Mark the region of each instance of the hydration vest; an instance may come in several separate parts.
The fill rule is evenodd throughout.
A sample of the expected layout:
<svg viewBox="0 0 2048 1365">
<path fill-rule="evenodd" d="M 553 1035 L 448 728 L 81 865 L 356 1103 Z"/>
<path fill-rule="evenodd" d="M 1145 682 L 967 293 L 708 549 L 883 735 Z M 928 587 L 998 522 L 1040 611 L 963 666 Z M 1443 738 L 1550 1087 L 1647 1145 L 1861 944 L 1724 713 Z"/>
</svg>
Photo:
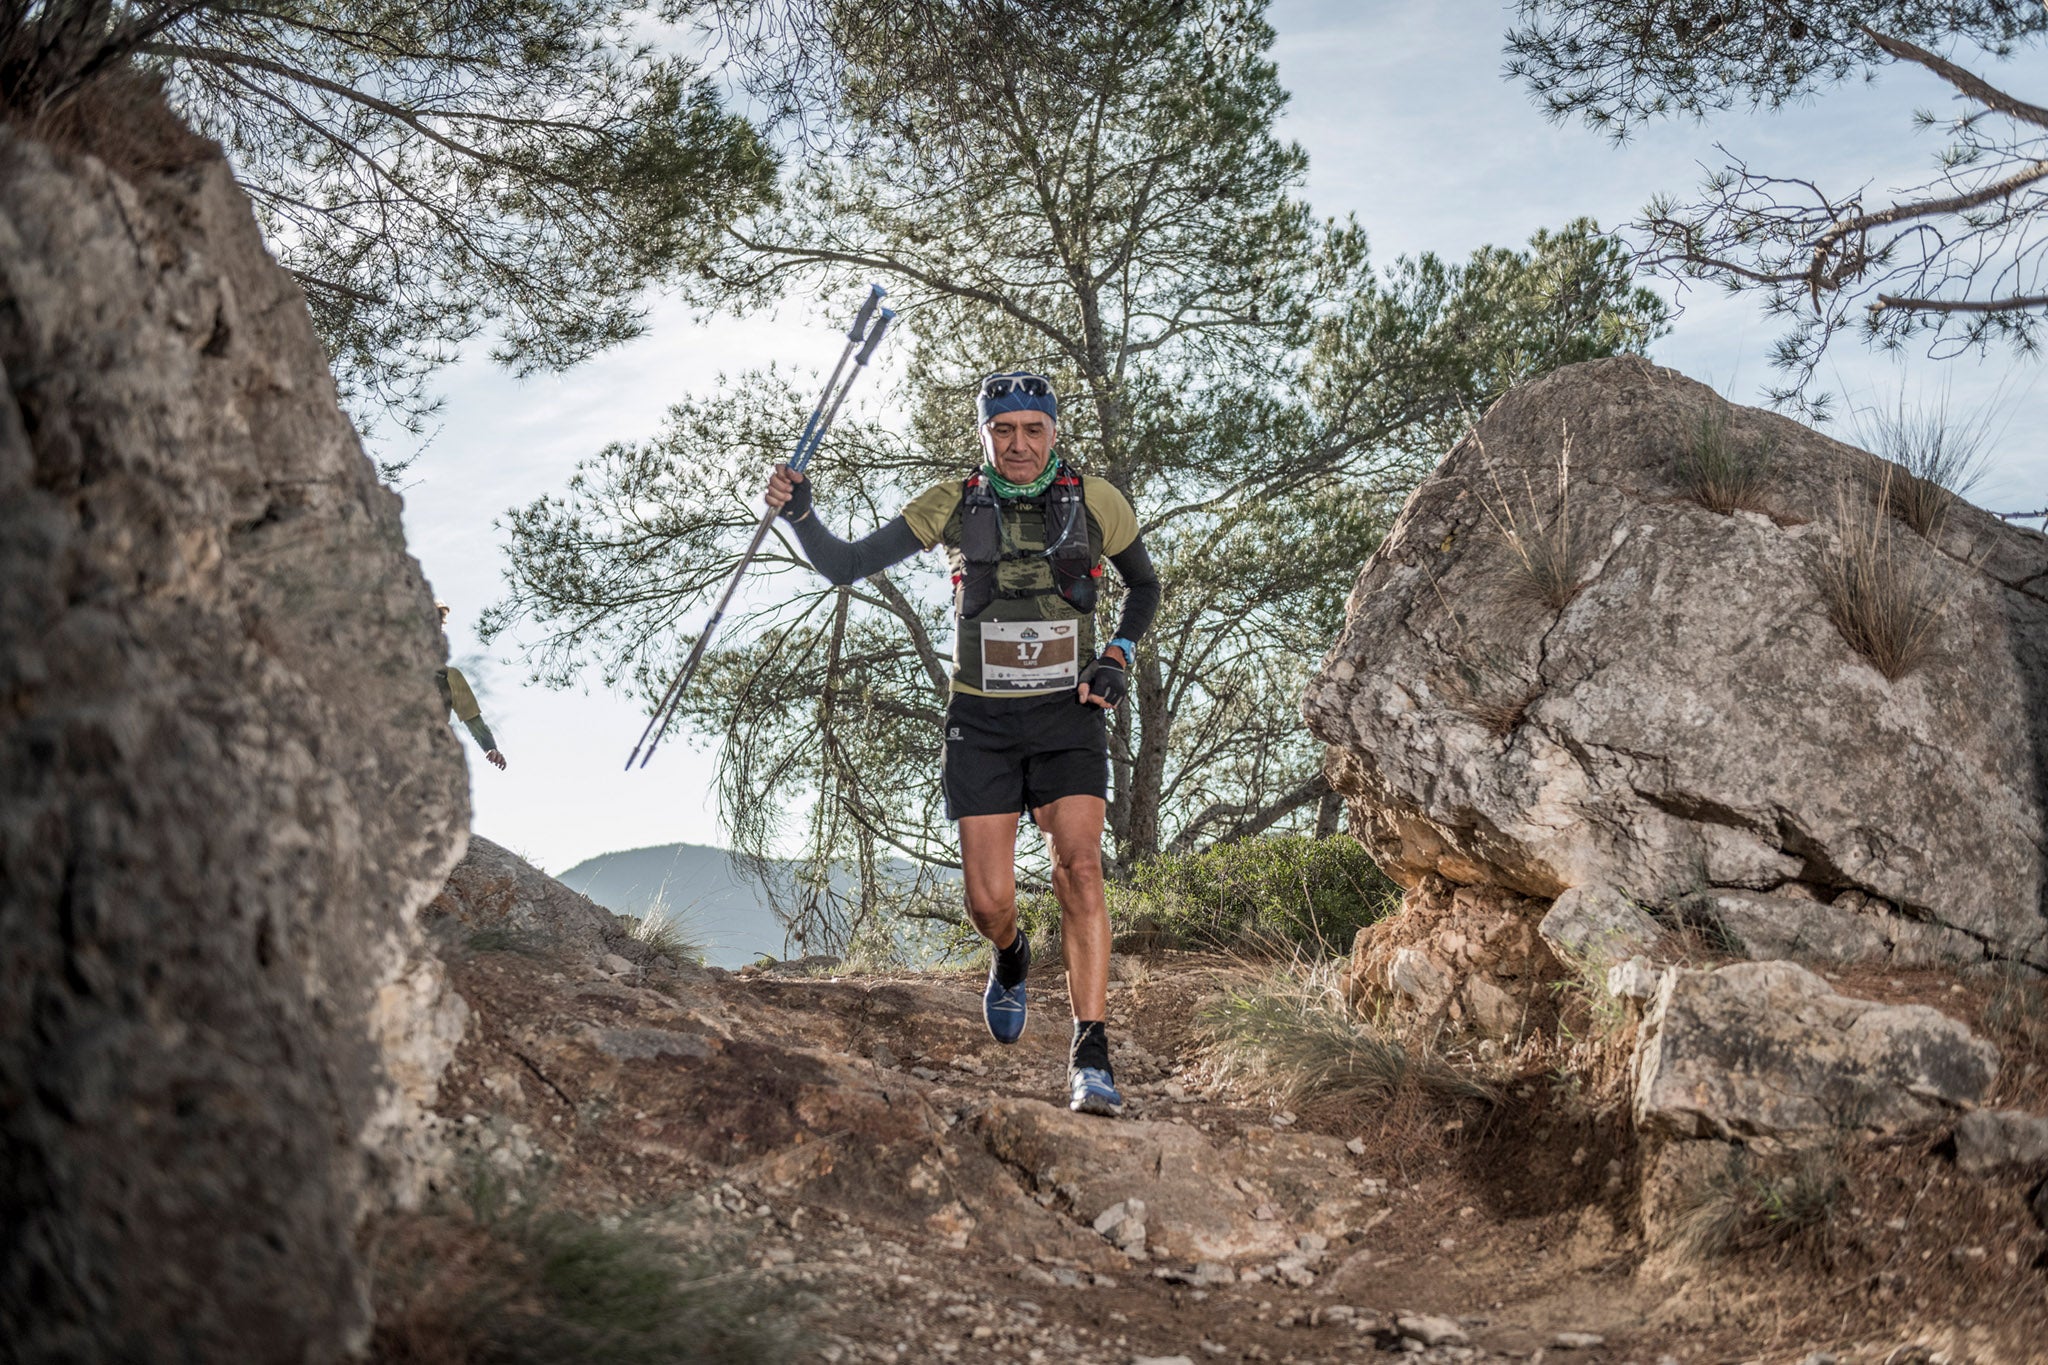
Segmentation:
<svg viewBox="0 0 2048 1365">
<path fill-rule="evenodd" d="M 1041 496 L 1045 544 L 1020 544 L 1007 551 L 1003 548 L 1003 512 L 997 495 L 985 472 L 978 471 L 966 480 L 963 488 L 958 613 L 963 622 L 980 617 L 995 600 L 1043 596 L 1043 588 L 1006 589 L 999 585 L 999 568 L 1004 562 L 1046 560 L 1058 595 L 1081 616 L 1093 614 L 1102 571 L 1092 545 L 1081 477 L 1062 461 L 1052 482 Z"/>
<path fill-rule="evenodd" d="M 956 590 L 953 689 L 988 696 L 1036 696 L 1072 688 L 1079 666 L 1093 654 L 1093 614 L 1098 595 L 1100 534 L 1090 522 L 1082 477 L 1062 463 L 1044 492 L 1035 498 L 1000 499 L 984 472 L 969 477 L 962 487 L 958 541 L 948 540 Z"/>
</svg>

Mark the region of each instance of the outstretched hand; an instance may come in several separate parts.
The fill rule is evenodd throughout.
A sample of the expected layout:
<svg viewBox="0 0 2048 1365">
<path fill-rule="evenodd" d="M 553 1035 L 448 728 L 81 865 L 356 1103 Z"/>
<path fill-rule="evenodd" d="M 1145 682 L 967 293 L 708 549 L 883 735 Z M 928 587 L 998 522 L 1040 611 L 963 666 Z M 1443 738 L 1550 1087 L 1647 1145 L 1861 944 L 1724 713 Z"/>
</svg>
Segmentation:
<svg viewBox="0 0 2048 1365">
<path fill-rule="evenodd" d="M 486 752 L 485 757 L 492 765 L 501 770 L 507 769 L 507 761 L 502 752 L 495 748 Z"/>
<path fill-rule="evenodd" d="M 800 472 L 792 471 L 786 463 L 778 463 L 773 470 L 765 496 L 766 503 L 791 522 L 801 521 L 809 514 L 811 506 L 811 493 L 806 476 Z"/>
</svg>

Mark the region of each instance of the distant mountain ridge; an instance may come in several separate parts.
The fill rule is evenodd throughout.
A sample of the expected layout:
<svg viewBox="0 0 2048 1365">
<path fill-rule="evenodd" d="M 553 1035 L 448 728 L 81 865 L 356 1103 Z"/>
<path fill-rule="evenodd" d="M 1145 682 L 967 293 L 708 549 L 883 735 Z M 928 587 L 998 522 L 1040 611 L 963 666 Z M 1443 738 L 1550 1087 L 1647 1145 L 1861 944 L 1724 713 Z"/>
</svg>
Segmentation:
<svg viewBox="0 0 2048 1365">
<path fill-rule="evenodd" d="M 753 961 L 764 953 L 778 958 L 784 955 L 784 929 L 758 885 L 735 872 L 728 849 L 683 843 L 601 853 L 559 874 L 558 881 L 617 913 L 642 916 L 657 910 L 671 916 L 684 936 L 704 948 L 708 963 L 731 969 Z"/>
</svg>

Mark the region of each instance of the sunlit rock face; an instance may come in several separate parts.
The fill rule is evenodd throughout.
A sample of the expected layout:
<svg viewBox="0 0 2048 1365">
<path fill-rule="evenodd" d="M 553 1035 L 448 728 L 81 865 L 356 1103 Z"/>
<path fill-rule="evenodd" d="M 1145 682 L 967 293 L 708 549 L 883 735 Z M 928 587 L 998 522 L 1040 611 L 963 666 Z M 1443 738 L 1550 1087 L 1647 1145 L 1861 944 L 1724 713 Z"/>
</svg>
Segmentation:
<svg viewBox="0 0 2048 1365">
<path fill-rule="evenodd" d="M 95 126 L 122 132 L 129 163 L 116 170 L 78 148 L 50 148 L 0 126 L 0 824 L 0 1338 L 10 1359 L 328 1361 L 359 1347 L 368 1325 L 356 1230 L 368 1209 L 418 1195 L 416 1125 L 462 1022 L 433 961 L 419 957 L 414 917 L 461 853 L 467 819 L 464 770 L 430 675 L 444 655 L 427 586 L 402 541 L 398 498 L 380 486 L 336 397 L 299 289 L 272 261 L 218 151 L 183 134 L 152 97 L 134 96 Z"/>
<path fill-rule="evenodd" d="M 1570 888 L 1599 885 L 1712 930 L 1719 906 L 1729 948 L 1758 957 L 1800 957 L 1809 938 L 1825 960 L 1964 961 L 1990 956 L 2048 966 L 2043 753 L 2048 750 L 2048 538 L 1958 503 L 1926 535 L 1884 517 L 1883 544 L 1897 573 L 1929 584 L 1938 607 L 1924 661 L 1888 678 L 1831 621 L 1822 578 L 1886 493 L 1887 464 L 1772 413 L 1727 406 L 1704 386 L 1631 357 L 1560 370 L 1503 398 L 1416 492 L 1351 593 L 1345 628 L 1304 697 L 1359 836 L 1393 876 L 1413 888 L 1429 877 L 1548 902 Z M 1740 460 L 1761 471 L 1746 509 L 1716 513 L 1695 497 L 1684 468 L 1714 410 Z M 1561 574 L 1531 573 L 1547 555 L 1564 562 Z"/>
</svg>

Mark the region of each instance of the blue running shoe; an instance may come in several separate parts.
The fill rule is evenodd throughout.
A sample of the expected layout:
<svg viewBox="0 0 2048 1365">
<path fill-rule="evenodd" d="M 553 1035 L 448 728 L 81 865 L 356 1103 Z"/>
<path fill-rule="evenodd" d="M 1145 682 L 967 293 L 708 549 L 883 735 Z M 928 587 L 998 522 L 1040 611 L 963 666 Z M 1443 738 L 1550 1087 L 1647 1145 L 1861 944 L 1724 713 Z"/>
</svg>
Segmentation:
<svg viewBox="0 0 2048 1365">
<path fill-rule="evenodd" d="M 995 966 L 992 962 L 984 996 L 984 1019 L 991 1036 L 1000 1044 L 1014 1044 L 1021 1036 L 1025 1027 L 1027 1012 L 1026 987 L 1022 979 L 1013 988 L 1000 985 Z M 1020 933 L 1017 943 L 1023 946 L 1024 966 L 1028 972 L 1029 958 L 1028 939 Z"/>
<path fill-rule="evenodd" d="M 1093 1067 L 1079 1067 L 1072 1072 L 1070 1109 L 1075 1112 L 1114 1117 L 1121 1115 L 1124 1102 L 1108 1071 Z"/>
</svg>

